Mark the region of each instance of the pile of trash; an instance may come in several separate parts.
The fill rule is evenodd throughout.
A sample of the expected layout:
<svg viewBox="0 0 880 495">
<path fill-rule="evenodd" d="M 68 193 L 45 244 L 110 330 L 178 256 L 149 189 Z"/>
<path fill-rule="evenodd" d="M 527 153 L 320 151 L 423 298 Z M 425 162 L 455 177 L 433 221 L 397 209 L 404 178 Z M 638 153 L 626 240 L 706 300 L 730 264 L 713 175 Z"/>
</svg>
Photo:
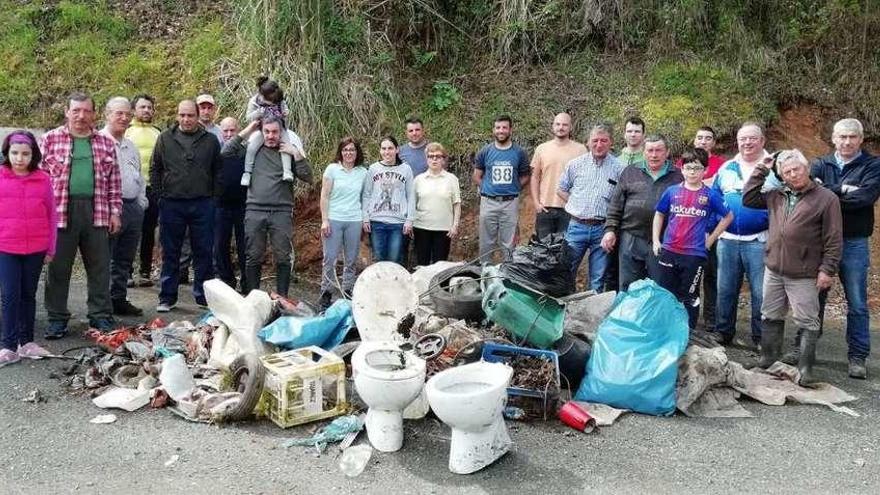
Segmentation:
<svg viewBox="0 0 880 495">
<path fill-rule="evenodd" d="M 398 264 L 382 262 L 371 265 L 358 276 L 350 301 L 341 298 L 320 315 L 306 303 L 254 290 L 245 298 L 217 279 L 204 283 L 209 312 L 197 322 L 157 320 L 105 334 L 88 333 L 95 345 L 66 352 L 72 362 L 57 374 L 71 389 L 88 393 L 97 407 L 133 411 L 144 407 L 165 408 L 190 421 L 221 422 L 267 418 L 282 428 L 333 419 L 310 437 L 289 439 L 283 446 L 310 446 L 321 452 L 337 441 L 341 452 L 340 468 L 346 475 L 357 476 L 369 461 L 373 448 L 387 453 L 399 450 L 404 442 L 403 419 L 421 419 L 431 412 L 451 429 L 449 470 L 462 474 L 478 471 L 504 455 L 512 445 L 504 420 L 534 421 L 555 419 L 585 434 L 611 424 L 626 411 L 667 417 L 677 410 L 690 417 L 751 417 L 738 399 L 743 395 L 766 404 L 781 405 L 789 401 L 823 405 L 852 416 L 858 413 L 840 404 L 856 398 L 825 383 L 808 389 L 797 385 L 797 369 L 778 363 L 768 370 L 749 370 L 731 360 L 710 335 L 688 332 L 686 311 L 673 295 L 648 279 L 635 282 L 625 293 L 574 292 L 568 247 L 560 236 L 550 236 L 517 248 L 509 260 L 499 265 L 441 262 L 409 272 Z M 366 430 L 370 445 L 354 445 L 361 430 Z"/>
<path fill-rule="evenodd" d="M 91 330 L 86 335 L 95 345 L 67 350 L 65 355 L 71 362 L 52 375 L 62 380 L 71 390 L 87 393 L 98 408 L 134 411 L 149 405 L 154 408 L 166 408 L 188 420 L 203 422 L 239 421 L 252 418 L 263 395 L 265 370 L 260 358 L 278 351 L 312 345 L 336 345 L 344 339 L 352 324 L 350 304 L 341 300 L 320 316 L 308 304 L 255 290 L 245 298 L 219 280 L 205 282 L 205 291 L 210 311 L 195 324 L 188 321 L 166 322 L 159 318 L 144 324 L 103 333 Z"/>
</svg>

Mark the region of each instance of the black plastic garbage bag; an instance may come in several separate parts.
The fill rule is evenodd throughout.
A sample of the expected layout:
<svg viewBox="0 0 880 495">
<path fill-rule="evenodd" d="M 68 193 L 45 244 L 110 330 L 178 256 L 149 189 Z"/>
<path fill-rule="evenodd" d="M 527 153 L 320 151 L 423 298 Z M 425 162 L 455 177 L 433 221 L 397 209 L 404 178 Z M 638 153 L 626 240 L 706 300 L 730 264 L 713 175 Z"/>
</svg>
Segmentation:
<svg viewBox="0 0 880 495">
<path fill-rule="evenodd" d="M 562 234 L 555 233 L 540 239 L 533 237 L 527 245 L 518 247 L 514 250 L 510 261 L 502 263 L 501 268 L 502 275 L 517 284 L 553 297 L 562 297 L 575 293 L 575 279 L 571 269 L 572 259 L 572 252 Z"/>
</svg>

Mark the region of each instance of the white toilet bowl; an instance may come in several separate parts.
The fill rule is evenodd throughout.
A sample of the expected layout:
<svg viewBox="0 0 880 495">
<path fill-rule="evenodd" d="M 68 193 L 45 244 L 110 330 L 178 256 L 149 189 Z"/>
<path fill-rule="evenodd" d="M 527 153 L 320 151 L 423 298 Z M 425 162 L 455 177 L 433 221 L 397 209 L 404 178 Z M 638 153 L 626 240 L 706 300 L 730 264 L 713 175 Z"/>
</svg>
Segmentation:
<svg viewBox="0 0 880 495">
<path fill-rule="evenodd" d="M 429 379 L 426 385 L 426 392 L 431 408 L 440 420 L 451 427 L 452 432 L 449 461 L 449 470 L 458 474 L 473 473 L 491 464 L 505 454 L 512 446 L 502 415 L 507 399 L 506 389 L 514 371 L 509 366 L 499 363 L 477 362 L 442 371 Z"/>
<path fill-rule="evenodd" d="M 424 385 L 426 373 L 426 362 L 409 352 L 403 352 L 394 342 L 362 342 L 351 358 L 355 386 L 359 396 L 368 407 L 365 424 L 370 442 L 378 451 L 391 452 L 399 450 L 403 443 L 403 411 L 420 393 Z"/>
</svg>

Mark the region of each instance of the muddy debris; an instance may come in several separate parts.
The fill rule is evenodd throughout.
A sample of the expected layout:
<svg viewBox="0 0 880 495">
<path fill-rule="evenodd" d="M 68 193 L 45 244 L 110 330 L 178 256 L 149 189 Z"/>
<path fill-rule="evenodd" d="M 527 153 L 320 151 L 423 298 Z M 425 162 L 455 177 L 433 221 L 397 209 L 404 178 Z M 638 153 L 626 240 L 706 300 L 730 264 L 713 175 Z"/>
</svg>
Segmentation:
<svg viewBox="0 0 880 495">
<path fill-rule="evenodd" d="M 513 387 L 541 391 L 545 391 L 549 388 L 555 389 L 556 373 L 555 364 L 546 357 L 538 356 L 519 355 L 510 359 L 507 364 L 512 367 L 514 371 L 510 386 Z"/>
</svg>

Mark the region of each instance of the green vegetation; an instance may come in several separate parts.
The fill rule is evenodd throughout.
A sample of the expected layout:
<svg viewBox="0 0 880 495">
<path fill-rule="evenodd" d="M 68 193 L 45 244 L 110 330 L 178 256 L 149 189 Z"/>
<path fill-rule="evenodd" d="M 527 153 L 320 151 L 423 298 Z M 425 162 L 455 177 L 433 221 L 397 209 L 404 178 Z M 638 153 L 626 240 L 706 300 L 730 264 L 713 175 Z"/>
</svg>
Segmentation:
<svg viewBox="0 0 880 495">
<path fill-rule="evenodd" d="M 294 126 L 307 142 L 317 163 L 328 158 L 337 139 L 346 133 L 361 137 L 373 157 L 380 134 L 400 131 L 402 119 L 414 112 L 424 117 L 431 137 L 449 144 L 454 153 L 469 153 L 488 137 L 492 119 L 498 112 L 514 115 L 517 138 L 529 144 L 546 139 L 550 115 L 563 108 L 573 109 L 581 136 L 591 122 L 608 121 L 619 126 L 628 114 L 642 114 L 652 131 L 666 132 L 680 146 L 698 126 L 709 123 L 728 134 L 744 119 L 771 120 L 779 107 L 804 101 L 863 119 L 872 135 L 880 125 L 880 50 L 874 49 L 872 27 L 880 23 L 880 4 L 872 0 L 465 0 L 256 0 L 148 2 L 155 12 L 119 11 L 122 1 L 0 1 L 6 20 L 0 39 L 0 118 L 10 125 L 52 125 L 58 122 L 65 92 L 83 88 L 99 97 L 146 91 L 158 96 L 161 116 L 172 117 L 175 100 L 204 91 L 216 92 L 223 114 L 241 114 L 260 74 L 278 79 L 287 92 Z"/>
<path fill-rule="evenodd" d="M 0 67 L 0 117 L 6 125 L 46 127 L 55 125 L 62 120 L 64 96 L 75 89 L 92 93 L 99 103 L 114 95 L 132 95 L 143 90 L 156 95 L 162 103 L 159 108 L 161 121 L 170 119 L 175 106 L 168 103 L 192 94 L 216 79 L 218 61 L 223 59 L 222 37 L 225 26 L 219 19 L 204 23 L 194 15 L 181 51 L 175 39 L 138 38 L 135 21 L 143 16 L 137 12 L 117 12 L 105 1 L 36 1 L 24 3 L 12 0 L 0 0 L 0 7 L 7 17 L 0 39 L 0 56 L 4 62 Z M 149 15 L 168 15 L 162 12 L 153 12 Z"/>
</svg>

